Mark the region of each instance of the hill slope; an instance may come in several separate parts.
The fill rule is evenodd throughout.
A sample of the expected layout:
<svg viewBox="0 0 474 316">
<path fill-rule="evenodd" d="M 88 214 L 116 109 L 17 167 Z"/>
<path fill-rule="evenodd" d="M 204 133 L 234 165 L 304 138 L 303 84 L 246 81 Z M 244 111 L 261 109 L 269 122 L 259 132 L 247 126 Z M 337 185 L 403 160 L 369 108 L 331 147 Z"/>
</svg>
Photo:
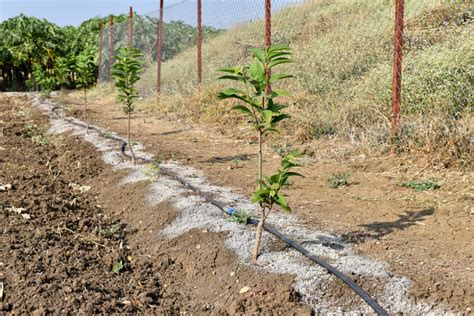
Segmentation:
<svg viewBox="0 0 474 316">
<path fill-rule="evenodd" d="M 307 135 L 314 137 L 329 135 L 343 135 L 357 141 L 386 142 L 390 111 L 393 45 L 393 24 L 394 8 L 393 1 L 379 0 L 313 0 L 297 6 L 286 8 L 275 15 L 273 21 L 273 42 L 289 44 L 293 49 L 296 64 L 286 68 L 287 72 L 296 75 L 296 80 L 288 81 L 289 89 L 294 95 L 289 101 L 295 125 L 304 128 Z M 447 134 L 459 134 L 461 143 L 465 145 L 463 122 L 454 123 L 445 121 L 465 117 L 470 119 L 474 105 L 472 96 L 474 45 L 472 34 L 474 5 L 459 0 L 441 4 L 437 1 L 420 1 L 407 1 L 406 8 L 403 111 L 407 141 L 418 142 L 427 135 L 416 135 L 415 131 L 423 128 L 423 115 L 430 114 L 437 123 L 432 129 L 455 128 Z M 196 93 L 195 68 L 195 49 L 190 49 L 163 64 L 163 90 L 172 96 L 164 105 L 180 111 L 211 115 L 215 112 L 213 95 L 220 83 L 216 83 L 218 67 L 243 63 L 248 57 L 248 48 L 263 45 L 263 21 L 257 21 L 228 30 L 205 43 L 203 61 L 204 89 L 194 103 L 176 96 L 191 96 Z M 150 67 L 148 76 L 153 76 L 156 68 Z"/>
</svg>

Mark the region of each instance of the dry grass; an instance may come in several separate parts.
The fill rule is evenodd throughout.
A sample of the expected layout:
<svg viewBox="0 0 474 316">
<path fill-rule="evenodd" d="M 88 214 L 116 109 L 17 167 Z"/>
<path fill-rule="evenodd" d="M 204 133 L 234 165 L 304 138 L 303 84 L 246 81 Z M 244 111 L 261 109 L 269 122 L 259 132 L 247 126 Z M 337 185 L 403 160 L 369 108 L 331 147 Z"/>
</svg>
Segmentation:
<svg viewBox="0 0 474 316">
<path fill-rule="evenodd" d="M 273 18 L 273 42 L 290 44 L 297 64 L 284 69 L 296 76 L 296 80 L 286 82 L 294 95 L 286 100 L 293 120 L 285 125 L 282 137 L 288 136 L 302 142 L 320 138 L 336 138 L 350 142 L 354 146 L 383 152 L 389 146 L 390 107 L 392 66 L 393 0 L 312 0 L 298 6 L 285 9 Z M 402 114 L 403 128 L 399 146 L 402 151 L 420 153 L 438 163 L 464 165 L 472 163 L 472 117 L 474 106 L 472 91 L 474 67 L 472 27 L 474 5 L 465 1 L 406 1 L 406 19 L 403 100 Z M 158 103 L 152 93 L 156 84 L 156 65 L 149 66 L 139 85 L 142 93 L 152 96 L 140 103 L 140 108 L 165 113 L 175 113 L 194 121 L 230 128 L 244 125 L 238 114 L 229 111 L 230 103 L 217 101 L 216 94 L 226 83 L 216 82 L 218 67 L 245 63 L 248 58 L 248 48 L 262 45 L 263 21 L 255 21 L 223 33 L 204 44 L 204 84 L 198 88 L 195 77 L 195 49 L 190 49 L 163 64 L 162 83 L 162 94 Z"/>
</svg>

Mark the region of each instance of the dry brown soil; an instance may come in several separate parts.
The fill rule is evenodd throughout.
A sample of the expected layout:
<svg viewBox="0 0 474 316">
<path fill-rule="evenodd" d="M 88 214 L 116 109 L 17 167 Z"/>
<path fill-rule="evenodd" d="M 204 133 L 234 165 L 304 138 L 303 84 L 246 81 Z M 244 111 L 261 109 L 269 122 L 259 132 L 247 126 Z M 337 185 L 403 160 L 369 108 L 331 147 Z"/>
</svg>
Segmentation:
<svg viewBox="0 0 474 316">
<path fill-rule="evenodd" d="M 44 135 L 47 128 L 47 118 L 31 107 L 25 97 L 7 97 L 0 95 L 0 211 L 1 233 L 0 281 L 5 288 L 0 299 L 0 313 L 9 315 L 28 314 L 40 315 L 65 313 L 100 314 L 128 313 L 177 315 L 184 314 L 212 314 L 216 315 L 264 313 L 283 315 L 310 315 L 310 310 L 299 302 L 299 298 L 292 288 L 293 277 L 289 275 L 277 275 L 257 272 L 249 266 L 240 264 L 234 254 L 224 248 L 222 241 L 224 235 L 201 231 L 193 231 L 170 240 L 162 239 L 157 232 L 174 218 L 176 211 L 166 203 L 154 209 L 146 205 L 144 197 L 144 183 L 124 186 L 118 184 L 125 173 L 114 171 L 103 163 L 95 149 L 77 137 Z M 239 294 L 240 288 L 251 287 L 247 293 Z M 124 268 L 113 270 L 120 261 Z"/>
<path fill-rule="evenodd" d="M 388 262 L 392 271 L 410 278 L 413 282 L 410 294 L 415 301 L 425 300 L 446 305 L 456 311 L 465 312 L 474 306 L 474 229 L 473 225 L 474 207 L 474 174 L 471 169 L 453 170 L 433 165 L 419 157 L 403 155 L 396 157 L 356 150 L 350 144 L 328 140 L 311 142 L 297 147 L 304 148 L 312 153 L 301 170 L 305 178 L 297 181 L 289 191 L 289 198 L 296 216 L 313 228 L 338 234 L 361 253 Z M 238 189 L 244 194 L 250 194 L 254 186 L 254 179 L 257 172 L 257 146 L 246 129 L 199 126 L 173 118 L 137 112 L 134 116 L 132 127 L 133 138 L 145 144 L 146 150 L 160 159 L 173 159 L 202 170 L 213 183 Z M 125 134 L 125 117 L 112 98 L 95 98 L 88 112 L 89 121 L 99 126 Z M 418 191 L 400 186 L 401 181 L 434 180 L 441 184 L 441 189 L 433 191 Z M 333 189 L 328 186 L 327 179 L 331 175 L 350 171 L 349 185 Z M 270 144 L 265 147 L 265 168 L 276 169 L 281 158 Z M 72 93 L 66 101 L 72 115 L 80 115 L 80 99 Z"/>
</svg>

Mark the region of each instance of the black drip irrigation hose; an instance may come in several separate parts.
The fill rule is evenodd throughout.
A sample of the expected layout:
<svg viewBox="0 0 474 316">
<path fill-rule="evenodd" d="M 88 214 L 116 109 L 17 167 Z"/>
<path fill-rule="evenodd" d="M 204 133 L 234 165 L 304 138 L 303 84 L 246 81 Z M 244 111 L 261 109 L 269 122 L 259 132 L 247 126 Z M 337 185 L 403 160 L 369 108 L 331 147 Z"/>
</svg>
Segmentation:
<svg viewBox="0 0 474 316">
<path fill-rule="evenodd" d="M 316 256 L 312 254 L 300 244 L 289 238 L 280 232 L 275 228 L 268 224 L 264 224 L 263 229 L 284 242 L 318 265 L 322 267 L 345 283 L 347 285 L 358 295 L 380 316 L 389 316 L 388 312 L 383 309 L 370 295 L 350 278 L 333 266 Z M 187 182 L 176 174 L 176 173 L 164 167 L 152 160 L 147 158 L 137 157 L 136 159 L 153 165 L 160 168 L 160 172 L 178 182 L 192 191 L 199 196 L 203 197 L 207 201 L 225 213 L 232 216 L 239 212 L 232 208 L 226 206 L 222 203 L 216 200 L 198 188 Z M 125 152 L 127 144 L 124 139 L 110 135 L 106 135 L 102 130 L 97 127 L 89 125 L 89 128 L 96 131 L 105 138 L 111 139 L 121 143 L 121 152 L 124 157 L 129 157 Z M 87 125 L 79 121 L 63 117 L 61 118 L 68 122 L 83 127 L 87 127 Z M 247 222 L 256 226 L 260 221 L 256 219 L 250 218 Z M 53 107 L 52 112 L 57 115 L 55 111 L 59 107 Z"/>
</svg>

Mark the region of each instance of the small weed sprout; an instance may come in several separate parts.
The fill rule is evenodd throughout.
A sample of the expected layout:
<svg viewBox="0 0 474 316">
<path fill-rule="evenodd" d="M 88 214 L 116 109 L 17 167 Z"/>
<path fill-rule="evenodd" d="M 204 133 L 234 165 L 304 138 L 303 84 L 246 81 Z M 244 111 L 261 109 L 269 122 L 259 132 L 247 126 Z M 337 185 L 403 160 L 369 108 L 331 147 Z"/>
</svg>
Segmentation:
<svg viewBox="0 0 474 316">
<path fill-rule="evenodd" d="M 130 47 L 122 47 L 117 50 L 116 61 L 113 67 L 112 75 L 115 81 L 115 85 L 119 92 L 117 99 L 121 103 L 123 104 L 123 111 L 128 116 L 127 139 L 132 158 L 132 161 L 135 165 L 135 158 L 130 137 L 130 130 L 131 114 L 134 110 L 134 104 L 139 95 L 134 85 L 140 80 L 140 74 L 143 69 L 141 58 L 142 58 L 142 52 L 138 49 Z"/>
<path fill-rule="evenodd" d="M 86 112 L 88 103 L 87 96 L 87 92 L 89 88 L 93 86 L 96 81 L 95 78 L 95 72 L 94 55 L 90 50 L 86 50 L 77 56 L 75 66 L 75 70 L 77 75 L 76 84 L 77 82 L 77 87 L 83 91 L 84 100 L 83 109 L 83 120 L 87 123 L 86 131 L 87 135 L 89 128 L 89 124 L 87 121 Z"/>
<path fill-rule="evenodd" d="M 148 165 L 147 163 L 145 170 L 144 168 L 143 173 L 148 177 L 149 177 L 151 182 L 153 182 L 154 178 L 158 175 L 160 171 L 160 167 L 154 164 L 150 163 Z"/>
<path fill-rule="evenodd" d="M 252 216 L 252 214 L 253 213 L 240 210 L 236 212 L 235 212 L 229 220 L 231 222 L 247 225 L 249 221 Z"/>
<path fill-rule="evenodd" d="M 327 181 L 330 188 L 337 188 L 343 186 L 347 186 L 349 185 L 349 181 L 348 181 L 352 174 L 350 173 L 338 173 L 340 174 L 336 174 L 329 177 Z"/>
<path fill-rule="evenodd" d="M 440 184 L 437 183 L 432 181 L 416 182 L 418 181 L 409 181 L 407 182 L 402 182 L 400 185 L 403 187 L 415 189 L 417 191 L 436 190 L 441 188 Z"/>
<path fill-rule="evenodd" d="M 122 260 L 121 260 L 117 262 L 116 262 L 113 267 L 112 270 L 113 272 L 118 274 L 119 273 L 123 271 L 125 267 Z"/>
</svg>

